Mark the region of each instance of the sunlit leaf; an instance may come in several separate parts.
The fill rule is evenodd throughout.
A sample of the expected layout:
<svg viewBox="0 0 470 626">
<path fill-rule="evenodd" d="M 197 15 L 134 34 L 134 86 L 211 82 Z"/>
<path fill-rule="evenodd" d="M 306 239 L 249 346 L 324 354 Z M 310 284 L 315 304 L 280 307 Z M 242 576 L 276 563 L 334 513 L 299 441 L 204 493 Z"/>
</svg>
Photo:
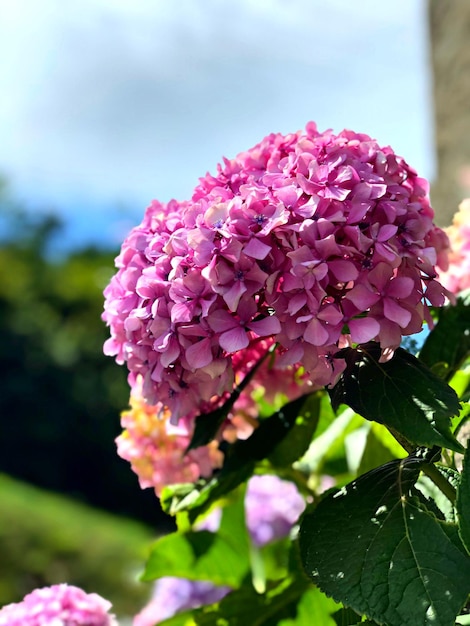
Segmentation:
<svg viewBox="0 0 470 626">
<path fill-rule="evenodd" d="M 457 526 L 440 521 L 426 507 L 420 497 L 411 495 L 423 462 L 414 456 L 406 459 L 392 461 L 364 475 L 337 492 L 325 497 L 311 513 L 305 515 L 300 529 L 300 545 L 305 571 L 324 592 L 359 613 L 388 626 L 415 626 L 419 624 L 434 624 L 438 626 L 452 626 L 470 591 L 470 560 L 456 534 Z"/>
<path fill-rule="evenodd" d="M 470 447 L 467 447 L 464 458 L 460 484 L 457 493 L 457 512 L 459 527 L 459 534 L 468 552 L 470 553 Z"/>
<path fill-rule="evenodd" d="M 241 495 L 236 500 L 224 508 L 219 529 L 216 534 L 205 530 L 197 531 L 175 532 L 158 539 L 153 545 L 142 579 L 146 581 L 152 580 L 165 576 L 171 576 L 195 580 L 211 580 L 214 584 L 237 587 L 249 571 L 249 538 L 245 523 L 244 499 Z"/>
<path fill-rule="evenodd" d="M 458 414 L 460 409 L 459 400 L 453 389 L 433 373 L 415 357 L 400 348 L 396 350 L 394 357 L 384 364 L 379 362 L 381 350 L 379 345 L 371 342 L 355 349 L 348 348 L 340 352 L 347 362 L 346 369 L 330 393 L 333 407 L 338 407 L 341 403 L 345 403 L 366 419 L 375 421 L 393 429 L 402 435 L 414 445 L 432 447 L 436 445 L 460 452 L 464 449 L 453 436 L 450 429 L 451 417 Z"/>
<path fill-rule="evenodd" d="M 303 407 L 307 401 L 308 408 L 309 394 L 290 402 L 270 417 L 262 420 L 251 436 L 245 440 L 239 440 L 233 444 L 227 446 L 223 467 L 214 477 L 207 481 L 200 481 L 194 486 L 178 486 L 174 489 L 170 487 L 165 488 L 162 493 L 161 503 L 165 511 L 174 514 L 185 509 L 189 510 L 189 517 L 192 522 L 213 503 L 234 489 L 253 474 L 257 462 L 269 457 L 292 429 L 298 426 L 297 422 L 298 416 L 302 415 Z"/>
</svg>

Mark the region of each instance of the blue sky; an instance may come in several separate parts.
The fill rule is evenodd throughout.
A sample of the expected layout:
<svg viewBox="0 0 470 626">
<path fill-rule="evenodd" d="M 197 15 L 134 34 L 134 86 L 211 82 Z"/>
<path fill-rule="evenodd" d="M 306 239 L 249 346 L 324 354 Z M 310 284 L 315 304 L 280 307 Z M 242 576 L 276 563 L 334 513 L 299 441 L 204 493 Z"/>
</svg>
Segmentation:
<svg viewBox="0 0 470 626">
<path fill-rule="evenodd" d="M 61 0 L 0 0 L 0 171 L 10 179 L 12 192 L 36 211 L 52 207 L 69 222 L 67 241 L 73 243 L 86 239 L 116 244 L 130 226 L 139 221 L 150 199 L 188 198 L 200 175 L 214 168 L 223 155 L 230 157 L 258 142 L 266 133 L 295 131 L 314 119 L 321 130 L 351 128 L 389 144 L 425 177 L 433 178 L 434 161 L 425 0 L 359 0 L 177 0 L 78 0 L 66 4 Z"/>
</svg>

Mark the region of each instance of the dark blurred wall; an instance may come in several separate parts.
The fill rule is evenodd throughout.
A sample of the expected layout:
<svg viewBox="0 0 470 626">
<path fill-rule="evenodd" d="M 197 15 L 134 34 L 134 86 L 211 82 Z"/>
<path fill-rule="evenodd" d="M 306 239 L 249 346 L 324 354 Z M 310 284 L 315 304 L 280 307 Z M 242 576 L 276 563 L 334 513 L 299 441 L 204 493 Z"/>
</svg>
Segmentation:
<svg viewBox="0 0 470 626">
<path fill-rule="evenodd" d="M 450 224 L 453 215 L 462 199 L 470 196 L 470 0 L 428 0 L 432 65 L 433 69 L 433 88 L 436 148 L 437 152 L 437 178 L 431 190 L 432 203 L 437 215 L 437 220 L 440 225 Z"/>
</svg>

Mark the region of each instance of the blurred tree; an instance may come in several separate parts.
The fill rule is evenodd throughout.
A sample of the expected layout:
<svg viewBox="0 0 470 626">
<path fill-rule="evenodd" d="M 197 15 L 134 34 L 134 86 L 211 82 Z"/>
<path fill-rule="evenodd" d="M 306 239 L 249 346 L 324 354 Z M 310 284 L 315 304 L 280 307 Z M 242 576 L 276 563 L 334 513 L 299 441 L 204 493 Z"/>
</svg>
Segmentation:
<svg viewBox="0 0 470 626">
<path fill-rule="evenodd" d="M 163 515 L 153 492 L 141 490 L 128 464 L 117 457 L 114 440 L 120 431 L 119 412 L 127 407 L 129 393 L 124 370 L 102 354 L 102 345 L 108 333 L 100 317 L 103 301 L 102 290 L 113 271 L 113 253 L 92 248 L 72 252 L 58 260 L 48 256 L 47 251 L 54 237 L 61 235 L 61 225 L 57 218 L 43 215 L 35 219 L 15 206 L 0 189 L 0 403 L 0 470 L 42 487 L 70 494 L 91 504 L 122 514 L 127 514 L 161 527 L 170 523 Z"/>
</svg>

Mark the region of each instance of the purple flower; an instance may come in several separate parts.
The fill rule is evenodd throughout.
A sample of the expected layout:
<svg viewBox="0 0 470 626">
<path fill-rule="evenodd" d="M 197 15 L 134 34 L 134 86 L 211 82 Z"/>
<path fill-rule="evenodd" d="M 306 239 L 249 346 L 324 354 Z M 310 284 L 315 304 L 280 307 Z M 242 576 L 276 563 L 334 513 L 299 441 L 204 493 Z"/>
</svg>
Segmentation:
<svg viewBox="0 0 470 626">
<path fill-rule="evenodd" d="M 249 479 L 245 502 L 246 522 L 253 543 L 257 546 L 262 546 L 270 542 L 287 536 L 305 508 L 305 501 L 292 482 L 282 480 L 273 475 L 256 475 Z"/>
<path fill-rule="evenodd" d="M 293 483 L 283 480 L 273 475 L 252 476 L 248 482 L 245 503 L 246 524 L 253 544 L 260 547 L 270 542 L 287 536 L 305 508 L 305 502 Z M 171 577 L 163 577 L 156 582 L 150 603 L 134 618 L 133 626 L 151 626 L 185 610 L 217 602 L 232 590 L 228 587 L 216 586 L 212 582 L 190 580 Z M 219 526 L 222 512 L 220 508 L 213 510 L 197 528 L 216 532 Z"/>
<path fill-rule="evenodd" d="M 0 626 L 117 626 L 117 620 L 108 612 L 112 604 L 95 593 L 88 594 L 79 588 L 65 584 L 60 584 L 38 589 L 25 596 L 22 602 L 4 606 L 0 611 Z"/>
<path fill-rule="evenodd" d="M 227 587 L 217 586 L 207 581 L 193 581 L 171 577 L 164 577 L 156 582 L 152 597 L 148 605 L 133 619 L 133 626 L 152 626 L 176 614 L 189 609 L 218 602 L 231 590 Z"/>
</svg>

